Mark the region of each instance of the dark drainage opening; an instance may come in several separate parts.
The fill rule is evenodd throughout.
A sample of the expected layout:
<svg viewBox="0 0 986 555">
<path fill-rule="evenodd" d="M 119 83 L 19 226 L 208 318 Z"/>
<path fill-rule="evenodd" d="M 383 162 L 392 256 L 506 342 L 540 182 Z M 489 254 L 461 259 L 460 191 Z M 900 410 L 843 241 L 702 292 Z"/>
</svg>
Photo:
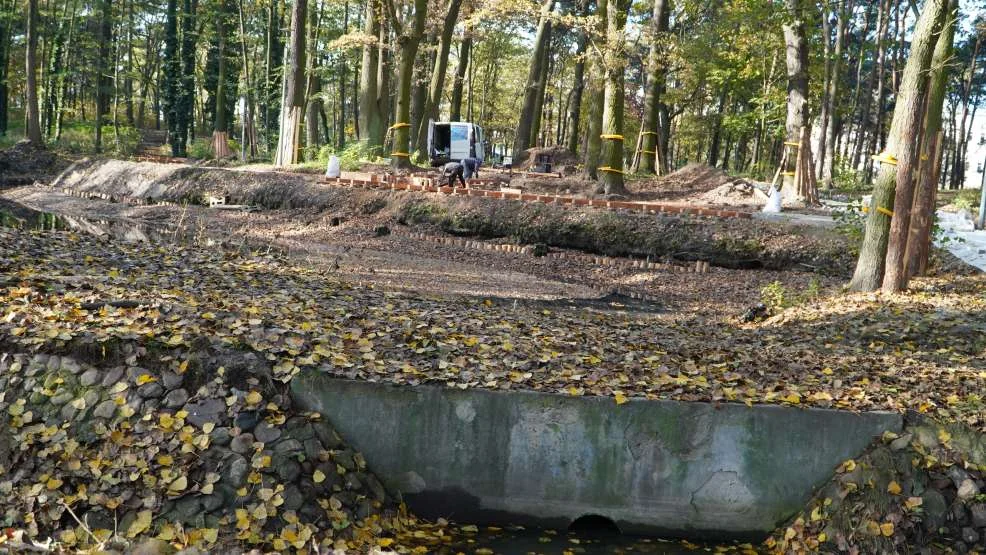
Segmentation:
<svg viewBox="0 0 986 555">
<path fill-rule="evenodd" d="M 621 531 L 614 521 L 608 518 L 598 515 L 591 514 L 581 516 L 571 523 L 568 528 L 568 532 L 572 532 L 588 536 L 614 536 L 621 535 Z"/>
</svg>

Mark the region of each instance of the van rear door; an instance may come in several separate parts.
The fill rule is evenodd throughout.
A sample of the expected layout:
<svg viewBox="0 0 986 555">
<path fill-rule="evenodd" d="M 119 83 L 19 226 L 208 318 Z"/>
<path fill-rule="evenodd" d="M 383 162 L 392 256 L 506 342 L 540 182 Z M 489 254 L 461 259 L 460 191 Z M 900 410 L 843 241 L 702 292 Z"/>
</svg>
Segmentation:
<svg viewBox="0 0 986 555">
<path fill-rule="evenodd" d="M 450 124 L 450 160 L 459 161 L 470 156 L 470 125 L 466 123 L 455 122 Z"/>
<path fill-rule="evenodd" d="M 429 119 L 428 125 L 427 138 L 427 150 L 428 154 L 429 162 L 433 164 L 436 162 L 436 155 L 434 142 L 435 132 L 435 122 L 433 119 Z"/>
</svg>

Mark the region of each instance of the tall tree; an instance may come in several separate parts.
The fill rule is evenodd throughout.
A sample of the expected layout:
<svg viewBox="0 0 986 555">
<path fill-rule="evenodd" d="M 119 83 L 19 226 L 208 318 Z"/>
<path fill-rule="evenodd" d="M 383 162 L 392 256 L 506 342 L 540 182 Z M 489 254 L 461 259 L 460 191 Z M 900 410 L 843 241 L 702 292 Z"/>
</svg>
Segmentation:
<svg viewBox="0 0 986 555">
<path fill-rule="evenodd" d="M 399 57 L 399 64 L 396 109 L 396 121 L 393 126 L 394 134 L 394 150 L 391 154 L 392 166 L 396 169 L 410 169 L 410 144 L 411 132 L 410 115 L 411 93 L 414 64 L 420 42 L 423 35 L 427 14 L 428 0 L 413 0 L 413 13 L 409 14 L 410 21 L 403 20 L 398 14 L 393 0 L 383 0 L 391 23 L 397 35 L 397 46 Z"/>
<path fill-rule="evenodd" d="M 363 23 L 363 32 L 368 40 L 362 47 L 362 59 L 359 88 L 359 120 L 360 139 L 372 150 L 380 152 L 383 146 L 387 107 L 386 94 L 381 98 L 380 67 L 383 62 L 381 49 L 385 46 L 380 39 L 382 14 L 380 0 L 368 0 L 366 4 Z"/>
<path fill-rule="evenodd" d="M 465 35 L 461 41 L 456 72 L 450 102 L 450 121 L 459 121 L 461 118 L 461 113 L 463 93 L 463 86 L 467 70 L 469 64 L 473 38 L 467 26 Z"/>
<path fill-rule="evenodd" d="M 855 272 L 849 287 L 858 291 L 876 290 L 883 284 L 887 289 L 896 290 L 901 287 L 906 239 L 913 194 L 913 173 L 916 167 L 917 148 L 914 143 L 922 122 L 923 95 L 927 85 L 926 76 L 945 11 L 945 0 L 926 0 L 914 31 L 910 54 L 904 70 L 885 152 L 881 154 L 879 172 L 875 183 L 863 240 Z M 888 253 L 888 244 L 892 244 L 892 251 Z"/>
<path fill-rule="evenodd" d="M 544 0 L 542 6 L 532 55 L 523 97 L 523 102 L 517 127 L 513 151 L 514 160 L 519 162 L 527 149 L 531 146 L 531 135 L 538 103 L 539 84 L 543 72 L 547 71 L 547 59 L 546 52 L 550 45 L 552 24 L 551 18 L 556 0 Z"/>
<path fill-rule="evenodd" d="M 576 60 L 573 72 L 573 83 L 568 102 L 568 112 L 566 126 L 568 130 L 567 139 L 567 148 L 573 155 L 577 154 L 580 136 L 579 129 L 582 107 L 582 99 L 585 86 L 585 73 L 587 53 L 589 38 L 585 30 L 579 30 L 577 40 L 576 55 Z M 581 11 L 582 15 L 589 15 L 588 0 L 581 0 L 582 7 Z"/>
<path fill-rule="evenodd" d="M 907 266 L 906 273 L 908 278 L 923 274 L 927 269 L 931 239 L 931 231 L 935 209 L 935 200 L 942 158 L 942 126 L 944 102 L 949 74 L 953 64 L 952 57 L 956 23 L 958 16 L 958 0 L 951 0 L 942 31 L 939 36 L 932 59 L 931 72 L 929 76 L 929 88 L 920 161 L 919 179 L 915 193 L 906 249 Z"/>
<path fill-rule="evenodd" d="M 649 27 L 651 44 L 647 60 L 647 78 L 641 134 L 641 148 L 638 168 L 641 173 L 653 174 L 658 172 L 658 136 L 660 132 L 660 112 L 661 96 L 666 86 L 665 66 L 666 62 L 666 55 L 664 44 L 669 27 L 670 17 L 670 0 L 654 0 Z"/>
<path fill-rule="evenodd" d="M 106 63 L 110 60 L 110 49 L 112 42 L 112 5 L 111 0 L 100 0 L 98 31 L 98 58 L 96 66 L 96 86 L 95 152 L 100 152 L 102 148 L 102 129 L 104 122 L 104 116 L 108 114 L 113 81 Z"/>
<path fill-rule="evenodd" d="M 449 0 L 448 7 L 441 32 L 438 52 L 435 60 L 424 108 L 417 132 L 417 150 L 422 153 L 426 153 L 429 121 L 438 117 L 438 111 L 442 93 L 444 88 L 449 56 L 453 34 L 463 0 Z"/>
<path fill-rule="evenodd" d="M 299 159 L 300 135 L 303 116 L 305 87 L 305 47 L 307 12 L 307 0 L 294 0 L 291 13 L 291 27 L 286 67 L 283 74 L 284 84 L 281 112 L 280 130 L 274 165 L 281 167 L 297 163 Z"/>
<path fill-rule="evenodd" d="M 8 78 L 11 38 L 13 33 L 12 26 L 12 10 L 8 9 L 8 4 L 6 0 L 0 0 L 0 137 L 6 135 L 8 127 L 8 99 L 9 95 Z"/>
<path fill-rule="evenodd" d="M 36 146 L 44 146 L 41 132 L 37 75 L 38 17 L 38 0 L 28 0 L 28 6 L 26 30 L 27 36 L 27 45 L 25 58 L 26 62 L 26 95 L 27 99 L 26 114 L 27 124 L 26 139 Z"/>
<path fill-rule="evenodd" d="M 785 124 L 785 135 L 789 155 L 784 169 L 785 175 L 783 189 L 785 198 L 801 201 L 800 192 L 793 179 L 797 160 L 797 151 L 801 141 L 802 129 L 807 127 L 809 115 L 807 104 L 809 93 L 808 66 L 808 47 L 805 26 L 806 11 L 805 0 L 785 0 L 786 14 L 783 31 L 785 41 L 788 84 L 787 97 L 787 112 Z"/>
<path fill-rule="evenodd" d="M 605 165 L 598 168 L 600 182 L 603 192 L 608 195 L 628 195 L 625 185 L 624 174 L 624 135 L 625 71 L 626 63 L 625 42 L 626 38 L 624 31 L 630 0 L 613 0 L 607 11 L 607 39 L 604 60 L 606 78 L 605 83 L 603 113 L 603 125 L 601 159 Z"/>
<path fill-rule="evenodd" d="M 597 26 L 594 30 L 589 82 L 589 118 L 587 129 L 586 144 L 584 162 L 584 172 L 586 177 L 592 180 L 597 180 L 602 145 L 603 117 L 603 109 L 605 101 L 606 63 L 603 53 L 606 48 L 607 38 L 607 14 L 609 6 L 609 0 L 596 0 L 596 12 Z"/>
</svg>

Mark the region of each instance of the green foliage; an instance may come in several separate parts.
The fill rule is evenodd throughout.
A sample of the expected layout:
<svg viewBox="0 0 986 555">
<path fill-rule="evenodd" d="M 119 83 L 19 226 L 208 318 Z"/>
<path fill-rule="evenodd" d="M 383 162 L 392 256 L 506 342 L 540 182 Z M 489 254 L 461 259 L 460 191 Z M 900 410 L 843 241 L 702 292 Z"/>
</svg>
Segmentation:
<svg viewBox="0 0 986 555">
<path fill-rule="evenodd" d="M 856 200 L 851 202 L 844 208 L 833 211 L 833 217 L 837 224 L 836 229 L 838 232 L 846 236 L 849 240 L 849 247 L 853 256 L 858 256 L 859 251 L 862 241 L 865 222 L 865 216 L 862 210 L 862 200 Z"/>
<path fill-rule="evenodd" d="M 872 189 L 872 184 L 866 181 L 865 176 L 862 172 L 849 166 L 843 160 L 838 159 L 834 165 L 833 172 L 833 187 L 842 192 L 852 195 L 861 195 L 866 193 Z"/>
<path fill-rule="evenodd" d="M 960 189 L 951 203 L 957 208 L 967 210 L 974 214 L 978 214 L 981 191 L 980 189 Z"/>
<path fill-rule="evenodd" d="M 60 138 L 51 147 L 75 154 L 91 154 L 95 152 L 95 126 L 88 122 L 74 122 L 63 126 Z M 116 156 L 130 156 L 136 152 L 141 139 L 139 131 L 132 127 L 119 125 L 119 137 L 116 135 L 112 124 L 105 124 L 102 130 L 102 150 L 104 154 Z"/>
<path fill-rule="evenodd" d="M 806 287 L 800 291 L 793 291 L 788 289 L 779 281 L 775 281 L 764 287 L 761 291 L 761 301 L 767 308 L 770 313 L 775 313 L 787 308 L 804 304 L 820 298 L 821 294 L 821 285 L 818 278 L 813 278 Z"/>
<path fill-rule="evenodd" d="M 378 163 L 383 161 L 381 157 L 383 151 L 378 147 L 371 147 L 362 141 L 349 143 L 342 151 L 338 151 L 331 145 L 324 145 L 318 152 L 317 159 L 323 169 L 326 165 L 333 154 L 339 157 L 341 170 L 346 171 L 358 171 L 364 163 Z"/>
<path fill-rule="evenodd" d="M 209 160 L 214 158 L 211 137 L 201 137 L 196 139 L 187 146 L 187 157 L 200 160 Z M 240 145 L 238 141 L 230 139 L 227 142 L 231 151 L 238 155 L 240 149 Z"/>
</svg>

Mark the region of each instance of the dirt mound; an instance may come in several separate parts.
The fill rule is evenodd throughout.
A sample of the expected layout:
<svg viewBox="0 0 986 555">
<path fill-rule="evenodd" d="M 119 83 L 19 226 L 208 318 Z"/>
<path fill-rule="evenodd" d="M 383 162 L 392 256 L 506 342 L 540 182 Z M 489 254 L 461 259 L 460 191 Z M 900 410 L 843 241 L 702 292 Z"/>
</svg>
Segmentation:
<svg viewBox="0 0 986 555">
<path fill-rule="evenodd" d="M 577 156 L 572 153 L 567 148 L 560 146 L 552 146 L 554 147 L 532 148 L 525 151 L 524 158 L 515 168 L 526 171 L 532 171 L 535 166 L 539 165 L 538 156 L 549 156 L 552 172 L 559 172 L 565 175 L 571 175 L 577 171 L 577 166 L 580 162 Z"/>
<path fill-rule="evenodd" d="M 69 161 L 63 159 L 54 153 L 46 149 L 38 147 L 27 141 L 22 141 L 7 149 L 0 150 L 0 186 L 9 180 L 17 182 L 25 178 L 42 177 L 55 174 L 61 171 L 69 165 Z"/>
<path fill-rule="evenodd" d="M 743 179 L 739 179 L 725 184 L 697 196 L 690 200 L 703 204 L 715 205 L 761 207 L 768 201 L 768 196 L 751 183 Z"/>
<path fill-rule="evenodd" d="M 692 163 L 666 176 L 654 179 L 631 182 L 630 188 L 640 196 L 653 199 L 676 200 L 707 192 L 729 182 L 732 179 L 721 170 L 704 164 Z"/>
</svg>

